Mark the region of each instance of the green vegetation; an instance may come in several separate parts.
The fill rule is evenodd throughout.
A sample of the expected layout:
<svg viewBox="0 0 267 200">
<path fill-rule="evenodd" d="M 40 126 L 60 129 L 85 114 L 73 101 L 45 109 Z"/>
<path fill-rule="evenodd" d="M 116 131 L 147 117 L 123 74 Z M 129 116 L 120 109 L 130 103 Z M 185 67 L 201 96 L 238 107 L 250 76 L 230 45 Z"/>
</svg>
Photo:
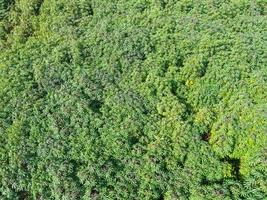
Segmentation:
<svg viewBox="0 0 267 200">
<path fill-rule="evenodd" d="M 267 194 L 267 31 L 266 0 L 99 0 L 0 0 L 0 187 L 0 200 L 32 199 L 41 200 L 108 199 L 218 200 L 237 199 L 263 200 Z"/>
</svg>

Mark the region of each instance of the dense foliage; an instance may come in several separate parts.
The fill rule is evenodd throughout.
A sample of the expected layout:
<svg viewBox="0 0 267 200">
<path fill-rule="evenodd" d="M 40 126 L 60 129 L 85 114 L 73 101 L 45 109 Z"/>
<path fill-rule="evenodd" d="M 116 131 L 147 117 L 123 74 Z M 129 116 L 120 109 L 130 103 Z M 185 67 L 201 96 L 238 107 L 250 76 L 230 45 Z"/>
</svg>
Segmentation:
<svg viewBox="0 0 267 200">
<path fill-rule="evenodd" d="M 267 193 L 267 55 L 267 29 L 266 0 L 95 0 L 0 0 L 0 199 L 5 200 L 27 199 L 59 200 L 88 199 L 188 199 L 193 200 L 242 199 L 261 200 L 265 198 Z"/>
</svg>

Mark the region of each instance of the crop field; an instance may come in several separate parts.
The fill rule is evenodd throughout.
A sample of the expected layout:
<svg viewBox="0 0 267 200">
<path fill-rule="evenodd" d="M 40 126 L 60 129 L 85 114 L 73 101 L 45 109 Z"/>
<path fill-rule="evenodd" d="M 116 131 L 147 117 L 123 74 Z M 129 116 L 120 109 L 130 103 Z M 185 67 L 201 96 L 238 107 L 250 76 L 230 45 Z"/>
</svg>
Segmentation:
<svg viewBox="0 0 267 200">
<path fill-rule="evenodd" d="M 267 0 L 0 0 L 0 200 L 263 200 L 267 198 Z"/>
</svg>

